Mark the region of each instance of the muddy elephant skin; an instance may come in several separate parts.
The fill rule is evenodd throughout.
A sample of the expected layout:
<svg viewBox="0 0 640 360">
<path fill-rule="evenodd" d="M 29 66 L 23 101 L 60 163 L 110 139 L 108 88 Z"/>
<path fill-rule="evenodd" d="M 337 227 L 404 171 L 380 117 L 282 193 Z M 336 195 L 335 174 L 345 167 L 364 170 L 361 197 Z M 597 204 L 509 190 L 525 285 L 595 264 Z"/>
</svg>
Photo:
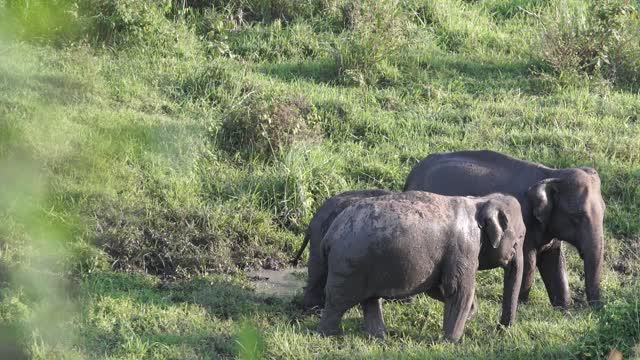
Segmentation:
<svg viewBox="0 0 640 360">
<path fill-rule="evenodd" d="M 475 288 L 475 274 L 477 270 L 499 267 L 506 268 L 501 321 L 506 327 L 514 322 L 522 273 L 522 244 L 525 232 L 520 206 L 515 198 L 500 194 L 494 194 L 484 197 L 450 197 L 417 191 L 400 193 L 361 200 L 346 209 L 336 217 L 321 243 L 322 260 L 327 269 L 327 280 L 325 290 L 325 306 L 318 328 L 319 333 L 326 335 L 337 334 L 342 316 L 348 309 L 358 304 L 362 306 L 366 332 L 373 336 L 384 337 L 385 329 L 380 298 L 398 298 L 424 293 L 445 302 L 443 331 L 446 339 L 456 342 L 461 336 L 473 302 Z"/>
<path fill-rule="evenodd" d="M 344 209 L 362 199 L 392 194 L 390 191 L 373 189 L 375 190 L 359 190 L 343 192 L 328 198 L 318 209 L 312 218 L 307 229 L 303 242 L 295 257 L 290 263 L 296 266 L 305 248 L 309 243 L 309 257 L 307 265 L 308 272 L 307 283 L 304 290 L 303 301 L 303 309 L 321 308 L 324 304 L 324 291 L 326 280 L 326 269 L 321 267 L 319 258 L 321 241 L 330 226 L 334 220 Z"/>
</svg>

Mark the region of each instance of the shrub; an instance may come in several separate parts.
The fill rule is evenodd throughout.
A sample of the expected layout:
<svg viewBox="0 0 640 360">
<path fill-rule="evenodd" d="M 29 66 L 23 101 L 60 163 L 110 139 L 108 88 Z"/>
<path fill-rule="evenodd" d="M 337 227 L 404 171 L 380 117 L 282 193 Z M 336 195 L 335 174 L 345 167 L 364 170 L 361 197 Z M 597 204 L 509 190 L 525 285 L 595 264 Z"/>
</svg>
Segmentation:
<svg viewBox="0 0 640 360">
<path fill-rule="evenodd" d="M 156 5 L 148 1 L 122 0 L 87 0 L 82 2 L 81 10 L 86 17 L 92 19 L 88 26 L 90 35 L 95 40 L 109 44 L 113 44 L 119 41 L 138 40 L 143 38 L 144 34 L 149 32 L 150 28 L 157 24 L 164 15 Z"/>
<path fill-rule="evenodd" d="M 173 21 L 167 18 L 172 10 L 171 2 L 163 3 L 151 0 L 79 0 L 80 12 L 84 20 L 85 31 L 92 42 L 101 44 L 114 45 L 139 45 L 155 51 L 180 55 L 192 53 L 199 50 L 200 44 L 197 38 L 184 21 L 180 18 Z"/>
<path fill-rule="evenodd" d="M 232 31 L 238 30 L 240 25 L 236 16 L 231 11 L 218 11 L 214 8 L 208 8 L 200 10 L 194 11 L 189 11 L 185 19 L 190 24 L 205 43 L 205 48 L 212 54 L 217 54 L 230 57 L 232 56 L 228 43 L 229 35 Z"/>
<path fill-rule="evenodd" d="M 346 4 L 342 8 L 344 21 L 347 28 L 335 45 L 335 55 L 339 73 L 345 80 L 364 85 L 374 85 L 386 78 L 392 77 L 396 71 L 392 64 L 395 57 L 407 42 L 404 16 L 400 9 L 398 0 L 381 1 L 367 0 L 355 0 Z"/>
<path fill-rule="evenodd" d="M 179 87 L 172 94 L 176 101 L 186 98 L 190 99 L 194 101 L 203 100 L 212 105 L 217 106 L 226 102 L 228 98 L 240 95 L 242 91 L 242 80 L 240 75 L 237 79 L 232 72 L 221 59 L 213 59 L 202 66 L 190 72 L 184 77 L 178 80 Z"/>
<path fill-rule="evenodd" d="M 582 73 L 599 76 L 612 83 L 627 85 L 637 84 L 640 76 L 640 44 L 637 39 L 640 34 L 640 24 L 637 11 L 628 1 L 616 0 L 609 1 L 594 1 L 586 10 L 572 9 L 566 6 L 562 9 L 558 8 L 552 18 L 546 21 L 545 31 L 542 43 L 542 58 L 553 70 L 559 73 Z"/>
<path fill-rule="evenodd" d="M 288 147 L 298 142 L 312 142 L 321 138 L 314 107 L 308 103 L 304 97 L 270 97 L 258 92 L 250 92 L 242 102 L 226 113 L 220 129 L 216 130 L 214 136 L 221 148 L 234 155 L 240 155 L 246 158 L 259 157 L 271 159 L 283 154 Z"/>
</svg>

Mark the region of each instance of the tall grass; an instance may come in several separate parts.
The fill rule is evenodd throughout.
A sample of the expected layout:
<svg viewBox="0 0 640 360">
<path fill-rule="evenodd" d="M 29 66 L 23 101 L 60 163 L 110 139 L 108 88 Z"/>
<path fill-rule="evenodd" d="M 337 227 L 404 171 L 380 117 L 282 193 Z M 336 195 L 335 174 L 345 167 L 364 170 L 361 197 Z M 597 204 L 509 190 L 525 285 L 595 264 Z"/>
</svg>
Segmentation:
<svg viewBox="0 0 640 360">
<path fill-rule="evenodd" d="M 567 1 L 557 7 L 554 14 L 548 18 L 543 37 L 542 50 L 543 59 L 556 71 L 560 73 L 584 73 L 597 76 L 612 83 L 629 87 L 637 88 L 638 82 L 638 72 L 640 61 L 640 47 L 637 40 L 640 35 L 640 22 L 638 18 L 638 11 L 632 2 L 623 1 L 590 2 L 589 8 L 568 6 Z"/>
<path fill-rule="evenodd" d="M 395 70 L 394 65 L 395 59 L 402 50 L 407 41 L 407 21 L 399 6 L 399 1 L 378 1 L 356 0 L 342 5 L 343 17 L 347 30 L 336 42 L 335 55 L 339 71 L 346 79 L 361 85 L 375 85 L 379 82 L 393 80 Z"/>
</svg>

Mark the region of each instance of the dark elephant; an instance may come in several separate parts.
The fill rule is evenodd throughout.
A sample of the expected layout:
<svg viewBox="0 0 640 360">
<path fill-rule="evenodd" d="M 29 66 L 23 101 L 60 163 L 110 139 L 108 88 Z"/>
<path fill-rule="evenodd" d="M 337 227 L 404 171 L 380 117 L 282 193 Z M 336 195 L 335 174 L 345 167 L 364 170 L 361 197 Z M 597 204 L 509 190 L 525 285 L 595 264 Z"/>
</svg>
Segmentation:
<svg viewBox="0 0 640 360">
<path fill-rule="evenodd" d="M 336 217 L 347 207 L 362 199 L 392 194 L 392 192 L 384 190 L 357 190 L 351 191 L 343 192 L 327 199 L 318 209 L 312 218 L 306 231 L 303 243 L 291 263 L 296 266 L 308 243 L 310 243 L 307 284 L 304 291 L 303 304 L 303 308 L 310 309 L 316 307 L 322 307 L 324 303 L 324 291 L 326 280 L 326 269 L 320 267 L 319 262 L 320 247 L 321 241 L 330 226 Z"/>
<path fill-rule="evenodd" d="M 447 340 L 456 341 L 460 338 L 473 303 L 475 288 L 475 274 L 477 270 L 505 267 L 505 277 L 501 323 L 508 327 L 515 319 L 522 274 L 522 246 L 526 229 L 522 220 L 520 206 L 516 199 L 508 195 L 494 194 L 483 197 L 451 197 L 418 191 L 394 194 L 361 200 L 346 209 L 336 217 L 321 243 L 322 259 L 327 269 L 327 280 L 325 290 L 325 307 L 317 330 L 324 335 L 337 334 L 342 316 L 350 308 L 358 304 L 362 306 L 366 331 L 373 336 L 384 337 L 384 322 L 382 317 L 381 298 L 396 298 L 425 293 L 445 303 L 443 331 Z"/>
<path fill-rule="evenodd" d="M 517 159 L 492 151 L 463 151 L 459 152 L 431 154 L 417 164 L 411 171 L 406 181 L 404 190 L 422 190 L 447 195 L 465 195 L 480 196 L 495 192 L 500 192 L 512 195 L 520 202 L 523 217 L 527 230 L 524 246 L 524 271 L 520 299 L 526 302 L 533 280 L 536 264 L 546 288 L 551 304 L 566 309 L 571 303 L 563 253 L 559 239 L 572 244 L 577 250 L 584 263 L 587 302 L 596 307 L 600 305 L 600 283 L 603 260 L 603 221 L 605 205 L 601 195 L 599 176 L 595 169 L 589 167 L 554 169 L 538 164 Z"/>
</svg>

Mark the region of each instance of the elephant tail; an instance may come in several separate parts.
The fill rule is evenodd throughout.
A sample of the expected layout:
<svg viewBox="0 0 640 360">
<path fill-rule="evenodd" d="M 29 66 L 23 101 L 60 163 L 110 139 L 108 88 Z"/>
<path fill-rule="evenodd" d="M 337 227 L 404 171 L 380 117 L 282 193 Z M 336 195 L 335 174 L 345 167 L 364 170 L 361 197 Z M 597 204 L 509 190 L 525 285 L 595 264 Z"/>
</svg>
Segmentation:
<svg viewBox="0 0 640 360">
<path fill-rule="evenodd" d="M 296 255 L 290 262 L 291 265 L 296 266 L 298 265 L 299 260 L 301 256 L 308 244 L 310 239 L 310 235 L 308 230 L 307 232 L 306 230 L 302 245 L 301 246 Z"/>
</svg>

